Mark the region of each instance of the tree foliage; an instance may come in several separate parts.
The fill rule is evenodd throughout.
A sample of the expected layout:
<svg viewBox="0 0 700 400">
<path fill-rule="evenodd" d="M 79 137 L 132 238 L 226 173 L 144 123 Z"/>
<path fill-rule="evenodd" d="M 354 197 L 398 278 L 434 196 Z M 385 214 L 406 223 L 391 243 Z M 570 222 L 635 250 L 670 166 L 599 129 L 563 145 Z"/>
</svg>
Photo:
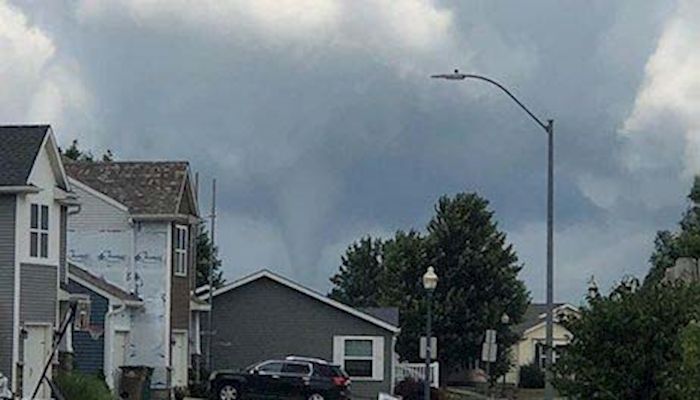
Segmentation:
<svg viewBox="0 0 700 400">
<path fill-rule="evenodd" d="M 200 224 L 196 239 L 196 247 L 197 251 L 196 264 L 196 287 L 198 287 L 209 284 L 210 265 L 213 269 L 213 287 L 217 288 L 226 283 L 221 270 L 222 262 L 218 255 L 218 247 L 213 245 L 209 233 L 206 228 L 203 222 Z"/>
<path fill-rule="evenodd" d="M 654 242 L 655 250 L 650 258 L 651 268 L 646 277 L 644 284 L 649 285 L 656 284 L 662 280 L 666 269 L 673 267 L 676 259 L 682 257 L 700 258 L 700 177 L 696 177 L 688 197 L 690 203 L 679 224 L 679 230 L 675 232 L 664 230 L 658 232 Z"/>
<path fill-rule="evenodd" d="M 640 290 L 636 280 L 624 280 L 607 297 L 599 295 L 589 300 L 589 304 L 581 309 L 581 316 L 564 322 L 573 335 L 573 340 L 555 366 L 556 385 L 562 394 L 574 398 L 597 399 L 686 399 L 699 397 L 682 395 L 687 389 L 687 382 L 682 373 L 684 359 L 696 367 L 687 369 L 688 376 L 697 373 L 697 336 L 686 340 L 682 334 L 697 315 L 700 308 L 700 286 L 670 283 L 647 286 Z M 686 344 L 694 341 L 694 345 Z"/>
<path fill-rule="evenodd" d="M 95 158 L 91 151 L 81 150 L 77 139 L 74 139 L 69 147 L 64 151 L 60 150 L 64 157 L 75 161 L 92 162 L 96 162 Z M 107 149 L 105 153 L 103 153 L 100 161 L 104 162 L 114 161 L 114 156 L 111 150 Z"/>
<path fill-rule="evenodd" d="M 426 233 L 398 231 L 391 239 L 384 241 L 367 237 L 351 245 L 343 257 L 339 272 L 331 280 L 334 286 L 330 294 L 332 298 L 357 307 L 378 306 L 394 306 L 399 308 L 401 317 L 401 331 L 396 344 L 397 353 L 404 359 L 417 362 L 419 337 L 425 335 L 426 295 L 421 279 L 429 265 L 433 265 L 441 279 L 434 294 L 434 333 L 439 339 L 438 358 L 445 368 L 466 367 L 479 357 L 485 329 L 498 329 L 501 348 L 507 349 L 518 337 L 499 321 L 502 314 L 507 313 L 515 324 L 520 320 L 527 306 L 528 295 L 524 285 L 517 276 L 521 268 L 512 246 L 506 242 L 506 235 L 499 230 L 488 207 L 488 202 L 474 193 L 463 193 L 452 197 L 442 196 L 435 207 L 435 214 L 428 224 Z M 508 366 L 506 352 L 499 352 L 499 360 L 493 368 L 494 376 L 505 373 Z"/>
</svg>

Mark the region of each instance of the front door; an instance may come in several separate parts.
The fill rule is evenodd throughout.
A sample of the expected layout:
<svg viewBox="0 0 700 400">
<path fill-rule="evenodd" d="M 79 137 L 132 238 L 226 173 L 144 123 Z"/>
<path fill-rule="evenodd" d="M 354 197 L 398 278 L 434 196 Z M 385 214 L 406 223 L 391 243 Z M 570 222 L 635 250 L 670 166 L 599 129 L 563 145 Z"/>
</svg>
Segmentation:
<svg viewBox="0 0 700 400">
<path fill-rule="evenodd" d="M 23 347 L 23 373 L 22 375 L 23 383 L 22 387 L 23 397 L 30 398 L 42 377 L 42 372 L 45 365 L 51 356 L 52 343 L 51 338 L 51 326 L 47 325 L 26 325 L 25 328 L 27 335 Z M 46 399 L 50 398 L 50 391 L 48 386 L 44 381 L 35 399 Z M 51 377 L 51 365 L 45 374 Z"/>
<path fill-rule="evenodd" d="M 112 371 L 111 379 L 112 377 L 111 387 L 116 387 L 117 382 L 121 372 L 120 367 L 126 365 L 126 353 L 128 342 L 129 331 L 115 331 L 114 334 L 113 346 Z"/>
<path fill-rule="evenodd" d="M 173 334 L 172 357 L 172 369 L 173 373 L 172 378 L 172 383 L 174 387 L 188 387 L 188 335 L 187 331 L 175 331 Z"/>
</svg>

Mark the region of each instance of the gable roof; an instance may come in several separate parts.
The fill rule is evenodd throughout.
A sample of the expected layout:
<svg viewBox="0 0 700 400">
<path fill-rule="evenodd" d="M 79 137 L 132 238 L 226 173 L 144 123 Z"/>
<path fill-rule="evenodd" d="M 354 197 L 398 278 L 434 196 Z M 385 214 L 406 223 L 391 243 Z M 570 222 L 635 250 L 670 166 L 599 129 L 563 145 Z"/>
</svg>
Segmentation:
<svg viewBox="0 0 700 400">
<path fill-rule="evenodd" d="M 349 314 L 394 333 L 398 333 L 400 330 L 398 326 L 390 323 L 370 314 L 331 299 L 315 291 L 283 277 L 268 270 L 264 269 L 218 288 L 213 293 L 214 297 L 218 296 L 245 285 L 258 280 L 266 278 L 328 305 Z M 200 298 L 208 299 L 209 295 L 207 292 Z"/>
<path fill-rule="evenodd" d="M 144 302 L 139 297 L 134 294 L 125 291 L 101 278 L 95 276 L 84 269 L 71 262 L 68 262 L 68 268 L 69 278 L 84 286 L 86 286 L 99 294 L 112 300 L 117 300 L 128 305 L 140 305 Z"/>
<path fill-rule="evenodd" d="M 399 309 L 395 307 L 370 307 L 366 308 L 360 308 L 359 310 L 365 313 L 375 317 L 390 324 L 395 326 L 399 326 Z"/>
<path fill-rule="evenodd" d="M 86 185 L 128 207 L 130 213 L 134 214 L 155 215 L 173 215 L 180 213 L 179 207 L 182 197 L 190 193 L 185 193 L 183 188 L 193 186 L 188 183 L 189 177 L 189 164 L 184 161 L 137 161 L 135 162 L 66 162 L 65 167 L 68 175 Z"/>
<path fill-rule="evenodd" d="M 21 186 L 26 185 L 36 158 L 43 143 L 50 125 L 24 125 L 22 126 L 0 126 L 0 186 Z"/>
<path fill-rule="evenodd" d="M 521 322 L 513 327 L 513 331 L 518 334 L 521 335 L 532 328 L 537 326 L 545 322 L 547 310 L 547 305 L 544 303 L 533 303 L 529 304 Z M 579 312 L 578 309 L 574 306 L 567 303 L 554 303 L 555 318 L 557 311 L 566 308 Z"/>
</svg>

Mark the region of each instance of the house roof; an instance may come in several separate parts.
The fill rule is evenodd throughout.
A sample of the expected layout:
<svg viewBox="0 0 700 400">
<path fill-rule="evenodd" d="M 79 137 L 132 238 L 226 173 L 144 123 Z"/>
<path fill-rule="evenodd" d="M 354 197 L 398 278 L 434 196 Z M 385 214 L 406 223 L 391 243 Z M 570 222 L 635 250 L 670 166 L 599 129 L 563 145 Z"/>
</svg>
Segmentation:
<svg viewBox="0 0 700 400">
<path fill-rule="evenodd" d="M 375 317 L 390 324 L 395 326 L 399 326 L 399 309 L 395 307 L 371 307 L 367 308 L 360 308 L 359 310 L 365 313 Z"/>
<path fill-rule="evenodd" d="M 68 266 L 69 278 L 74 280 L 83 285 L 88 286 L 100 294 L 105 296 L 125 303 L 131 305 L 138 305 L 142 304 L 142 300 L 134 294 L 127 292 L 120 288 L 90 273 L 84 269 L 68 261 Z"/>
<path fill-rule="evenodd" d="M 513 331 L 520 335 L 524 334 L 528 330 L 544 322 L 546 317 L 547 309 L 547 305 L 544 303 L 531 303 L 528 307 L 521 322 L 513 327 Z M 579 310 L 575 307 L 566 303 L 555 303 L 554 306 L 555 314 L 558 309 L 565 308 L 569 308 L 575 310 Z"/>
<path fill-rule="evenodd" d="M 180 213 L 180 204 L 186 193 L 185 187 L 189 186 L 191 191 L 191 184 L 187 184 L 189 177 L 189 164 L 184 161 L 157 161 L 153 162 L 137 161 L 127 162 L 67 162 L 65 166 L 68 176 L 82 183 L 128 207 L 130 213 L 148 215 L 174 215 Z"/>
<path fill-rule="evenodd" d="M 50 125 L 24 125 L 22 126 L 0 126 L 0 167 L 0 186 L 21 186 L 26 185 L 37 155 L 40 149 Z"/>
<path fill-rule="evenodd" d="M 214 297 L 218 296 L 240 287 L 258 280 L 266 278 L 278 283 L 328 305 L 394 333 L 398 333 L 400 330 L 397 324 L 391 323 L 371 314 L 341 303 L 331 299 L 326 296 L 272 272 L 268 270 L 264 269 L 218 288 L 213 293 Z M 201 298 L 208 299 L 209 293 L 204 293 Z"/>
</svg>

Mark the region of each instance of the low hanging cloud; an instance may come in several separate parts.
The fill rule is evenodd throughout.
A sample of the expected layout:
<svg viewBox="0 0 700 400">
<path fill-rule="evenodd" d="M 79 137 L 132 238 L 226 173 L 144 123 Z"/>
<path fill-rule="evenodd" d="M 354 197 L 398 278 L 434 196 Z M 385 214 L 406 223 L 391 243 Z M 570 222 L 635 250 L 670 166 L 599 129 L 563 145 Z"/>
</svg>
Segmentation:
<svg viewBox="0 0 700 400">
<path fill-rule="evenodd" d="M 0 64 L 0 81 L 2 85 L 0 92 L 0 119 L 6 123 L 45 122 L 49 121 L 59 126 L 65 124 L 66 115 L 80 109 L 89 110 L 89 96 L 79 79 L 75 64 L 62 63 L 52 38 L 38 27 L 31 25 L 23 12 L 3 1 L 0 1 L 0 51 L 2 57 Z"/>
</svg>

